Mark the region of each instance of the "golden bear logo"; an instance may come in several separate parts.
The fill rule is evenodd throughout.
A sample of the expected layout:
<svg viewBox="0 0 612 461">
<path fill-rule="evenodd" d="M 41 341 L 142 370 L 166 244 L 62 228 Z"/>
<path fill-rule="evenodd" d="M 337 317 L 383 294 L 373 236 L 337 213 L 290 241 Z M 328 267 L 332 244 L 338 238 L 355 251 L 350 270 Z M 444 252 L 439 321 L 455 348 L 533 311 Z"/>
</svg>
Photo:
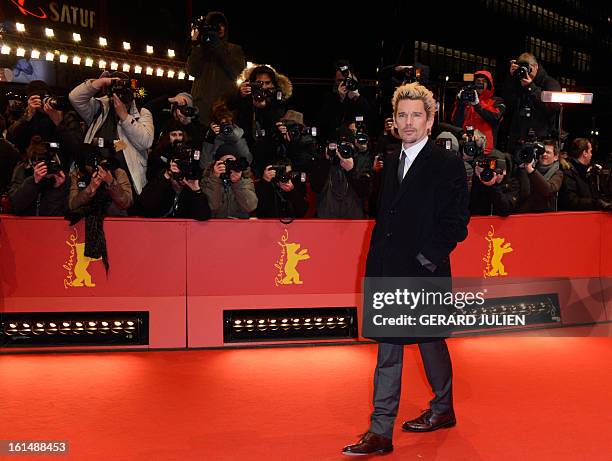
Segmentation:
<svg viewBox="0 0 612 461">
<path fill-rule="evenodd" d="M 485 238 L 488 243 L 488 248 L 487 253 L 483 260 L 486 264 L 483 274 L 484 278 L 488 277 L 507 276 L 508 274 L 502 261 L 503 256 L 506 254 L 514 251 L 510 242 L 505 242 L 505 238 L 494 237 L 494 229 L 492 225 Z"/>
<path fill-rule="evenodd" d="M 308 249 L 301 249 L 300 251 L 301 244 L 292 242 L 288 242 L 289 236 L 286 228 L 282 237 L 281 235 L 281 241 L 277 242 L 281 248 L 281 255 L 275 264 L 275 268 L 277 269 L 277 274 L 275 278 L 275 286 L 295 284 L 303 284 L 303 282 L 300 278 L 300 274 L 297 270 L 297 266 L 300 261 L 310 259 L 310 255 L 308 253 Z"/>
<path fill-rule="evenodd" d="M 68 287 L 96 287 L 91 275 L 87 270 L 91 261 L 98 261 L 102 258 L 91 258 L 84 255 L 85 247 L 85 242 L 78 243 L 78 232 L 74 227 L 74 233 L 70 235 L 66 243 L 70 248 L 70 253 L 67 261 L 64 263 L 63 268 L 68 272 L 64 280 L 64 286 L 67 290 Z"/>
</svg>

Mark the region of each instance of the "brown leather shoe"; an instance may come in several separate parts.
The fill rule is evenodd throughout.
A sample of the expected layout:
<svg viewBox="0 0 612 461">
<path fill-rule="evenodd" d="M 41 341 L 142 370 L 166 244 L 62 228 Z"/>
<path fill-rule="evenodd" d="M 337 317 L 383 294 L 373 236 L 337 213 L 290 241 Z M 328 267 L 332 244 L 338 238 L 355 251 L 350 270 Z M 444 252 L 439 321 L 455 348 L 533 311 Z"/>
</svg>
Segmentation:
<svg viewBox="0 0 612 461">
<path fill-rule="evenodd" d="M 418 418 L 404 422 L 402 426 L 402 430 L 412 432 L 428 432 L 447 427 L 452 427 L 456 425 L 456 419 L 453 411 L 445 414 L 437 414 L 429 409 L 424 412 Z"/>
<path fill-rule="evenodd" d="M 393 450 L 392 439 L 370 432 L 366 432 L 362 437 L 357 444 L 346 446 L 341 453 L 345 455 L 355 456 L 390 453 Z"/>
</svg>

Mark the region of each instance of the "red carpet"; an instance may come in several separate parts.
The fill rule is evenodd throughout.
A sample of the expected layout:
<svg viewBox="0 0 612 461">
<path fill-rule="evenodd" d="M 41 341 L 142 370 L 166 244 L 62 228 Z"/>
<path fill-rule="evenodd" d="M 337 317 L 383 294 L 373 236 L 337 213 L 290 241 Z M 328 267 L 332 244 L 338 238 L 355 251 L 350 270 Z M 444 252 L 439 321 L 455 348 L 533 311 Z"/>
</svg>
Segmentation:
<svg viewBox="0 0 612 461">
<path fill-rule="evenodd" d="M 360 346 L 173 352 L 34 355 L 0 355 L 0 439 L 70 440 L 69 457 L 14 456 L 1 459 L 149 460 L 350 460 L 339 452 L 368 427 L 376 346 Z M 455 402 L 458 424 L 455 428 L 428 434 L 408 434 L 396 429 L 394 453 L 380 459 L 460 461 L 572 460 L 612 461 L 612 338 L 516 338 L 482 337 L 449 340 L 455 375 Z M 416 416 L 430 398 L 416 348 L 412 346 L 406 350 L 403 392 L 399 421 Z"/>
</svg>

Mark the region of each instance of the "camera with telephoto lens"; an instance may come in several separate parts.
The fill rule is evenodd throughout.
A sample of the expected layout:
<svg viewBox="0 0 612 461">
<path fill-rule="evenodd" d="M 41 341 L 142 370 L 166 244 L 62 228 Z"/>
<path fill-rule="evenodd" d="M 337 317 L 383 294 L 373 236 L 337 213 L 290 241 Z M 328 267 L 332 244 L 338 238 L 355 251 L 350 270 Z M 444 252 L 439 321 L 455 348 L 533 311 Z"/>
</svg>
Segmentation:
<svg viewBox="0 0 612 461">
<path fill-rule="evenodd" d="M 530 163 L 541 156 L 545 152 L 545 148 L 543 144 L 539 142 L 526 142 L 521 146 L 519 147 L 516 153 L 516 162 L 519 164 Z"/>
<path fill-rule="evenodd" d="M 480 174 L 480 179 L 484 182 L 488 182 L 492 180 L 495 174 L 503 174 L 503 169 L 498 163 L 497 159 L 493 158 L 484 157 L 478 159 L 475 163 L 476 166 L 482 168 L 482 172 Z"/>
<path fill-rule="evenodd" d="M 62 96 L 42 95 L 41 99 L 43 106 L 47 104 L 53 109 L 59 111 L 65 111 L 70 110 L 71 106 L 67 96 Z"/>
<path fill-rule="evenodd" d="M 340 156 L 345 159 L 350 159 L 354 157 L 356 153 L 355 150 L 354 144 L 348 141 L 341 141 L 337 143 L 337 151 Z"/>
<path fill-rule="evenodd" d="M 198 39 L 201 44 L 210 43 L 218 37 L 219 25 L 212 25 L 206 22 L 206 16 L 201 16 L 194 19 L 191 24 L 191 30 L 198 30 Z"/>
<path fill-rule="evenodd" d="M 171 144 L 169 153 L 167 156 L 169 164 L 172 160 L 177 166 L 180 172 L 174 172 L 170 170 L 171 175 L 176 181 L 180 181 L 184 179 L 189 180 L 200 179 L 202 175 L 203 170 L 200 164 L 200 160 L 201 152 L 187 144 L 179 141 L 176 141 Z"/>
<path fill-rule="evenodd" d="M 516 62 L 519 67 L 515 70 L 514 75 L 514 77 L 518 80 L 527 79 L 532 72 L 533 69 L 529 63 L 524 61 Z"/>
<path fill-rule="evenodd" d="M 484 88 L 484 84 L 480 83 L 473 83 L 475 84 L 470 84 L 462 88 L 460 94 L 460 101 L 463 102 L 472 103 L 476 101 L 477 97 L 477 91 L 482 91 Z"/>
<path fill-rule="evenodd" d="M 56 174 L 60 172 L 61 166 L 58 160 L 58 156 L 60 147 L 60 144 L 56 142 L 41 142 L 40 145 L 46 147 L 46 153 L 36 155 L 33 159 L 33 164 L 36 165 L 43 163 L 47 166 L 47 175 Z"/>
<path fill-rule="evenodd" d="M 273 165 L 268 168 L 276 172 L 275 178 L 274 176 L 271 181 L 282 183 L 288 183 L 289 181 L 298 182 L 306 182 L 306 173 L 294 171 L 287 171 L 287 165 Z"/>
<path fill-rule="evenodd" d="M 476 157 L 480 153 L 480 149 L 477 144 L 474 138 L 474 127 L 469 125 L 465 127 L 465 133 L 467 137 L 467 141 L 462 138 L 461 153 L 469 157 Z"/>
<path fill-rule="evenodd" d="M 248 82 L 251 89 L 251 96 L 255 102 L 262 102 L 267 100 L 271 100 L 274 95 L 274 89 L 263 89 L 263 82 L 255 80 L 256 81 Z"/>
<path fill-rule="evenodd" d="M 347 91 L 358 91 L 358 82 L 355 78 L 350 75 L 350 71 L 348 66 L 344 65 L 337 68 L 345 79 L 341 82 L 346 86 Z"/>
<path fill-rule="evenodd" d="M 132 87 L 132 83 L 130 79 L 113 79 L 110 85 L 107 86 L 106 93 L 109 98 L 112 99 L 113 95 L 117 95 L 118 98 L 125 104 L 131 104 L 134 98 L 134 92 Z"/>
<path fill-rule="evenodd" d="M 172 112 L 174 112 L 174 110 L 178 110 L 183 116 L 188 117 L 195 117 L 198 113 L 198 108 L 193 106 L 189 106 L 185 104 L 181 105 L 174 103 L 171 108 Z"/>
<path fill-rule="evenodd" d="M 364 121 L 364 116 L 356 116 L 355 119 L 356 132 L 355 135 L 355 143 L 361 145 L 367 145 L 369 141 L 369 137 L 366 131 L 366 125 Z"/>
<path fill-rule="evenodd" d="M 230 181 L 230 175 L 232 171 L 240 173 L 248 169 L 249 165 L 248 161 L 243 157 L 239 157 L 235 160 L 229 158 L 222 163 L 225 165 L 226 171 L 220 175 L 220 178 L 225 181 Z"/>
<path fill-rule="evenodd" d="M 107 141 L 103 138 L 93 138 L 91 144 L 83 144 L 82 149 L 85 156 L 85 168 L 91 173 L 95 172 L 98 168 L 102 168 L 107 171 L 115 171 L 119 166 L 113 142 Z"/>
<path fill-rule="evenodd" d="M 301 140 L 303 136 L 310 136 L 317 137 L 317 127 L 308 127 L 296 122 L 289 120 L 284 120 L 280 123 L 287 128 L 287 131 L 292 141 Z M 282 136 L 279 131 L 279 136 L 283 137 Z"/>
</svg>

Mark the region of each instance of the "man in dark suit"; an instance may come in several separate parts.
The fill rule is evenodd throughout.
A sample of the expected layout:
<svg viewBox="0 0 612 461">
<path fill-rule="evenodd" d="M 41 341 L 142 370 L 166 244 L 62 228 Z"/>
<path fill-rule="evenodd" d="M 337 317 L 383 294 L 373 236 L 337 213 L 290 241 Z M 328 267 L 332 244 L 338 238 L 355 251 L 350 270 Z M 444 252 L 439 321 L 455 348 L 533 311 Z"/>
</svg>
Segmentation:
<svg viewBox="0 0 612 461">
<path fill-rule="evenodd" d="M 402 139 L 401 152 L 388 155 L 384 161 L 383 178 L 379 199 L 377 222 L 372 234 L 366 266 L 366 277 L 451 277 L 449 255 L 459 242 L 466 238 L 469 218 L 466 176 L 462 160 L 451 152 L 437 146 L 428 136 L 434 121 L 435 103 L 432 92 L 416 82 L 398 87 L 393 96 L 394 124 Z M 402 424 L 403 431 L 425 432 L 453 426 L 456 422 L 452 399 L 452 366 L 445 340 L 440 338 L 396 338 L 382 340 L 379 345 L 374 381 L 374 407 L 369 431 L 355 444 L 344 447 L 343 455 L 362 455 L 387 453 L 393 450 L 392 439 L 393 428 L 399 405 L 404 344 L 418 343 L 428 380 L 435 396 L 430 403 L 430 408 L 419 417 Z"/>
</svg>

